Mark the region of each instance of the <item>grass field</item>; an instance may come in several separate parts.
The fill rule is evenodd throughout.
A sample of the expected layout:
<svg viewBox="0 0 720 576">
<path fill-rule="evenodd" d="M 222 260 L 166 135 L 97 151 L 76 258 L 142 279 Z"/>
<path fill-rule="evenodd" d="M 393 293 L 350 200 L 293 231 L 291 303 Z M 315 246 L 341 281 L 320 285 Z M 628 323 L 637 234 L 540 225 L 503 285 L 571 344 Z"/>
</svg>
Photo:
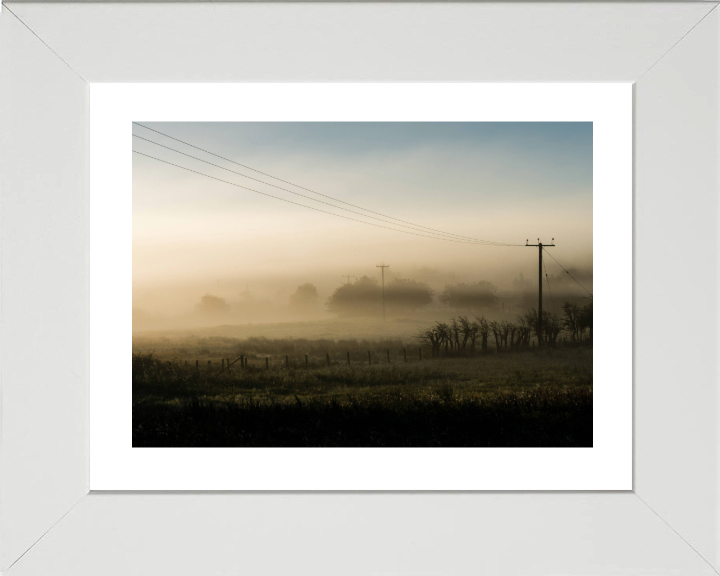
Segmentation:
<svg viewBox="0 0 720 576">
<path fill-rule="evenodd" d="M 133 446 L 575 446 L 592 446 L 592 347 L 566 347 L 494 353 L 472 357 L 431 358 L 426 348 L 420 361 L 417 346 L 410 338 L 358 339 L 286 339 L 183 335 L 178 338 L 137 337 L 133 343 Z M 240 368 L 240 362 L 222 371 L 220 358 L 234 359 L 241 354 L 248 357 L 248 368 Z M 351 352 L 351 364 L 347 365 L 347 352 Z"/>
</svg>

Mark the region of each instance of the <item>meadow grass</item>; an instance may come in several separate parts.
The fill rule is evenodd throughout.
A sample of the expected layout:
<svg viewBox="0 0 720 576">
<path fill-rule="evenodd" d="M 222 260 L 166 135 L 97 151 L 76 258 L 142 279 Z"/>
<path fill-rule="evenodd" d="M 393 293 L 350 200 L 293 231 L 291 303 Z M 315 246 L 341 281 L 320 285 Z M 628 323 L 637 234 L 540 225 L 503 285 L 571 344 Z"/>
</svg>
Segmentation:
<svg viewBox="0 0 720 576">
<path fill-rule="evenodd" d="M 325 341 L 304 342 L 290 349 L 287 341 L 227 342 L 228 346 L 241 346 L 250 357 L 248 369 L 241 369 L 238 364 L 221 372 L 217 348 L 210 368 L 204 361 L 196 371 L 193 351 L 166 348 L 159 357 L 140 352 L 133 355 L 133 446 L 592 446 L 592 350 L 589 346 L 488 354 L 473 357 L 408 359 L 406 363 L 398 353 L 391 355 L 391 364 L 381 350 L 388 349 L 388 341 L 358 342 L 350 366 L 340 349 L 350 349 L 348 342 L 334 342 L 334 349 Z M 373 364 L 367 364 L 367 348 L 377 350 Z M 330 367 L 321 350 L 333 350 Z M 293 355 L 290 367 L 286 367 L 283 351 Z M 313 352 L 307 369 L 302 351 Z M 265 357 L 269 358 L 270 369 L 265 369 Z M 186 364 L 183 354 L 192 358 Z"/>
</svg>

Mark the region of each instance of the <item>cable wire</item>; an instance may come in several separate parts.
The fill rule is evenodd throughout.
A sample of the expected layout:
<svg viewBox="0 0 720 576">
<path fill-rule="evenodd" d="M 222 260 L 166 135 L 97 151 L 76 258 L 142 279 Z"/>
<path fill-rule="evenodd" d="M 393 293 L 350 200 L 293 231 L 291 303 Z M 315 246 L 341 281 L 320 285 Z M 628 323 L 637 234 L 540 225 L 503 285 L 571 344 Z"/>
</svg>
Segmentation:
<svg viewBox="0 0 720 576">
<path fill-rule="evenodd" d="M 452 242 L 476 245 L 487 245 L 480 242 L 473 241 L 455 240 L 448 238 L 437 236 L 430 236 L 409 231 L 396 229 L 334 213 L 314 207 L 306 205 L 276 196 L 247 187 L 225 180 L 155 157 L 132 149 L 133 153 L 197 174 L 221 182 L 275 199 L 298 206 L 304 207 L 308 209 L 368 225 L 422 237 Z"/>
<path fill-rule="evenodd" d="M 298 188 L 343 204 L 393 220 L 414 226 L 418 228 L 422 228 L 430 232 L 446 234 L 473 241 L 496 245 L 509 246 L 522 246 L 519 244 L 513 244 L 482 240 L 470 237 L 445 232 L 420 225 L 361 207 L 338 199 L 272 175 L 253 168 L 230 159 L 200 147 L 147 126 L 138 122 L 132 122 L 136 125 L 193 148 L 244 168 Z M 241 176 L 250 177 L 240 174 Z M 272 184 L 264 183 L 272 186 Z"/>
<path fill-rule="evenodd" d="M 358 215 L 365 218 L 369 218 L 383 222 L 394 226 L 398 226 L 421 232 L 426 231 L 416 227 L 399 224 L 373 216 L 365 214 L 326 202 L 311 197 L 252 177 L 219 165 L 186 153 L 171 147 L 166 146 L 135 134 L 131 135 L 139 139 L 199 161 L 215 167 L 268 186 L 299 196 L 303 198 Z M 480 243 L 491 243 L 490 241 L 486 241 L 444 232 L 432 233 L 433 235 L 446 235 L 468 240 L 472 240 Z"/>
<path fill-rule="evenodd" d="M 587 290 L 574 276 L 557 261 L 550 253 L 543 246 L 543 249 L 573 280 L 586 292 L 589 294 L 590 298 L 592 298 L 592 293 Z"/>
</svg>

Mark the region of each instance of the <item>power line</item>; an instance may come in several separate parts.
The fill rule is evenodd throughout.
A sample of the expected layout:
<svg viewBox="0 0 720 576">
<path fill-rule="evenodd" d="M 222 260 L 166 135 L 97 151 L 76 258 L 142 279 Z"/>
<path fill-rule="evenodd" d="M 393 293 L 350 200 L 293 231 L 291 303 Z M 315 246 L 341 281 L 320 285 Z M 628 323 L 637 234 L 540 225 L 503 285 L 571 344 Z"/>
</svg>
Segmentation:
<svg viewBox="0 0 720 576">
<path fill-rule="evenodd" d="M 588 293 L 591 299 L 593 295 L 566 269 L 546 250 L 545 250 L 558 265 L 577 283 L 584 291 Z"/>
<path fill-rule="evenodd" d="M 132 123 L 136 125 L 198 150 L 257 173 L 284 183 L 343 204 L 393 220 L 414 226 L 432 232 L 444 234 L 488 244 L 508 246 L 519 246 L 519 245 L 482 240 L 470 237 L 445 232 L 420 225 L 361 207 L 302 186 L 253 168 L 230 159 L 167 134 L 137 122 Z M 241 174 L 240 175 L 251 179 L 251 177 Z M 262 182 L 268 185 L 273 186 L 272 184 Z M 149 142 L 156 143 L 148 140 Z"/>
<path fill-rule="evenodd" d="M 396 229 L 334 213 L 279 197 L 247 187 L 225 180 L 161 159 L 155 157 L 132 149 L 133 153 L 153 159 L 160 162 L 221 182 L 291 204 L 307 208 L 319 212 L 360 223 L 407 234 L 428 238 L 458 243 L 463 243 L 475 245 L 487 245 L 480 242 L 472 241 L 456 240 L 438 236 L 430 236 L 409 231 Z M 507 246 L 515 246 L 508 243 Z"/>
<path fill-rule="evenodd" d="M 338 209 L 342 210 L 364 217 L 380 221 L 394 226 L 398 226 L 421 232 L 426 232 L 418 227 L 408 226 L 401 224 L 396 224 L 380 218 L 358 212 L 320 200 L 311 197 L 252 177 L 197 157 L 150 140 L 138 135 L 134 134 L 132 136 L 139 139 L 199 161 L 215 167 L 254 181 L 301 197 L 316 202 Z M 475 240 L 476 242 L 489 243 L 489 241 L 485 241 L 443 232 L 432 234 L 441 235 L 447 235 L 469 240 Z"/>
</svg>

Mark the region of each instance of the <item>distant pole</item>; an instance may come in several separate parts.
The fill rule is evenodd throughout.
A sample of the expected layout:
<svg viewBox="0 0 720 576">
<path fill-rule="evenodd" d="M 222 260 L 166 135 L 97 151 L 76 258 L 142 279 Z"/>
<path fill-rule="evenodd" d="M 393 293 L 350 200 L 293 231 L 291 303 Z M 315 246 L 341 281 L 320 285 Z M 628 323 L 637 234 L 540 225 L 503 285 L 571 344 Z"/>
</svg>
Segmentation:
<svg viewBox="0 0 720 576">
<path fill-rule="evenodd" d="M 542 342 L 542 270 L 543 266 L 542 261 L 542 254 L 543 248 L 555 246 L 553 237 L 553 244 L 547 244 L 543 245 L 538 239 L 538 243 L 535 245 L 530 245 L 526 239 L 526 246 L 538 247 L 539 251 L 539 284 L 538 325 L 537 330 L 538 334 L 538 345 L 540 346 Z"/>
<path fill-rule="evenodd" d="M 230 359 L 228 358 L 227 357 L 226 361 L 228 369 L 230 368 Z"/>
<path fill-rule="evenodd" d="M 241 369 L 243 369 L 245 368 L 245 364 L 244 355 L 241 355 L 240 358 L 240 365 Z"/>
<path fill-rule="evenodd" d="M 542 243 L 539 242 L 538 246 L 539 248 L 539 294 L 538 317 L 538 344 L 540 345 L 542 342 Z"/>
<path fill-rule="evenodd" d="M 306 368 L 308 368 L 309 364 L 308 357 L 307 353 L 305 356 L 305 360 Z"/>
<path fill-rule="evenodd" d="M 326 355 L 327 365 L 330 366 L 330 360 L 329 353 L 326 353 Z"/>
<path fill-rule="evenodd" d="M 347 275 L 342 275 L 343 278 L 347 278 L 347 280 L 346 284 L 350 284 L 350 278 L 354 278 L 357 276 Z"/>
<path fill-rule="evenodd" d="M 266 369 L 269 369 L 269 357 L 266 357 Z"/>
<path fill-rule="evenodd" d="M 382 291 L 383 313 L 383 320 L 385 323 L 385 302 L 384 281 L 384 269 L 390 265 L 378 265 L 375 267 L 379 267 L 381 268 L 382 276 Z"/>
<path fill-rule="evenodd" d="M 221 371 L 224 371 L 225 367 L 225 359 L 223 359 L 225 358 L 221 359 Z"/>
</svg>

